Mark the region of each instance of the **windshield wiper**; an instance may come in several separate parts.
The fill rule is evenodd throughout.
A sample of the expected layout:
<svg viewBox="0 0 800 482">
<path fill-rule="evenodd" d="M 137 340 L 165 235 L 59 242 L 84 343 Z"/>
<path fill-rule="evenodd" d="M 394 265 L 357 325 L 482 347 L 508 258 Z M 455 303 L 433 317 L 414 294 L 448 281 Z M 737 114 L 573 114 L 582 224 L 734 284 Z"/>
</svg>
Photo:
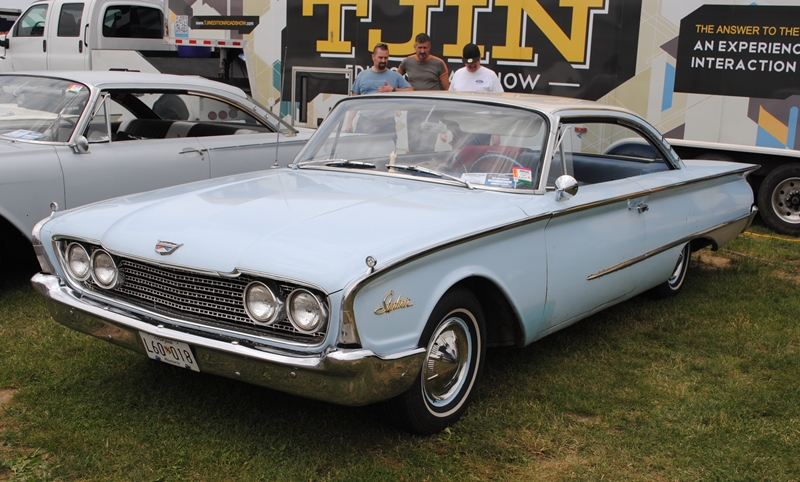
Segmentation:
<svg viewBox="0 0 800 482">
<path fill-rule="evenodd" d="M 293 169 L 297 169 L 306 165 L 313 164 L 324 164 L 325 166 L 357 168 L 368 169 L 372 169 L 376 168 L 376 165 L 372 163 L 360 161 L 352 161 L 345 159 L 330 158 L 326 159 L 309 160 L 294 164 L 292 165 Z"/>
<path fill-rule="evenodd" d="M 472 184 L 467 181 L 445 173 L 420 166 L 416 166 L 395 164 L 386 166 L 389 169 L 397 169 L 425 174 L 438 177 L 444 179 L 452 180 L 464 185 L 470 190 L 474 190 Z"/>
</svg>

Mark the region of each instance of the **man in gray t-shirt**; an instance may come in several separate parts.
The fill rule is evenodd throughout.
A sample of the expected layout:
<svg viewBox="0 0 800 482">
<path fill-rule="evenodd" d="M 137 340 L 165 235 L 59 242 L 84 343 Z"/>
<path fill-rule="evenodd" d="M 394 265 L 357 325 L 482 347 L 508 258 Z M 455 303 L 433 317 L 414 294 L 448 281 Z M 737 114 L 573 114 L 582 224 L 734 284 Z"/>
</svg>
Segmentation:
<svg viewBox="0 0 800 482">
<path fill-rule="evenodd" d="M 387 68 L 389 55 L 388 45 L 380 43 L 375 46 L 372 55 L 373 65 L 370 69 L 362 71 L 357 77 L 351 89 L 351 95 L 358 95 L 413 90 L 410 84 L 400 74 Z M 379 132 L 394 131 L 394 121 L 392 112 L 382 112 L 366 111 L 361 113 L 355 129 L 359 132 Z M 353 132 L 353 115 L 348 115 L 345 128 L 346 131 Z"/>
<path fill-rule="evenodd" d="M 449 76 L 449 72 L 446 63 L 440 58 L 430 54 L 431 44 L 430 38 L 426 33 L 421 33 L 416 36 L 414 46 L 415 54 L 408 57 L 402 60 L 396 72 L 401 75 L 406 75 L 411 86 L 416 90 L 448 90 L 450 85 Z"/>
<path fill-rule="evenodd" d="M 440 58 L 430 54 L 431 44 L 431 38 L 425 33 L 420 33 L 415 38 L 414 48 L 416 53 L 402 60 L 397 70 L 400 75 L 405 74 L 414 90 L 448 90 L 450 86 L 449 73 L 446 63 Z M 409 148 L 410 152 L 426 152 L 434 150 L 438 135 L 434 132 L 421 130 L 420 126 L 426 119 L 426 113 L 422 111 L 409 111 L 407 117 Z"/>
</svg>

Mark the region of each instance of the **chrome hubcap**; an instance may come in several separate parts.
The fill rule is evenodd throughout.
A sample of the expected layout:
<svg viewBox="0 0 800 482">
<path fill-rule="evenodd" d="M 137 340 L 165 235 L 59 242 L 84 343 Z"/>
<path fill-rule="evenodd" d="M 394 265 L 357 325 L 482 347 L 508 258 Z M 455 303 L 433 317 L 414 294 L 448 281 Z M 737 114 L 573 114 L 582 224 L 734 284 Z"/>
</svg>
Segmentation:
<svg viewBox="0 0 800 482">
<path fill-rule="evenodd" d="M 473 347 L 467 324 L 462 319 L 455 317 L 450 317 L 440 324 L 433 336 L 426 355 L 422 374 L 423 389 L 428 402 L 435 406 L 443 406 L 459 393 L 465 381 L 469 368 Z"/>
<path fill-rule="evenodd" d="M 672 275 L 668 280 L 669 285 L 675 285 L 680 279 L 682 273 L 684 269 L 684 260 L 686 249 L 685 247 L 680 253 L 675 269 Z"/>
<path fill-rule="evenodd" d="M 795 224 L 800 222 L 800 178 L 788 178 L 778 184 L 773 192 L 772 199 L 772 206 L 774 211 L 783 221 Z"/>
</svg>

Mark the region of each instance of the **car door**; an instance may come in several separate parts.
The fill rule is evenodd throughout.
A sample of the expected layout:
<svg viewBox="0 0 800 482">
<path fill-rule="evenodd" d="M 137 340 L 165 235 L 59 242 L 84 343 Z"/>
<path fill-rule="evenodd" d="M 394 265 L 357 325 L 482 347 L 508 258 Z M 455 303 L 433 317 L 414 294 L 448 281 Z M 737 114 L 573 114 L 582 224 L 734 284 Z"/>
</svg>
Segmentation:
<svg viewBox="0 0 800 482">
<path fill-rule="evenodd" d="M 274 127 L 263 119 L 257 118 L 226 99 L 216 96 L 202 95 L 198 93 L 180 93 L 175 95 L 149 96 L 141 97 L 142 101 L 148 105 L 162 118 L 176 119 L 189 128 L 177 135 L 195 138 L 202 145 L 209 160 L 211 178 L 215 177 L 267 169 L 273 166 L 278 158 L 278 165 L 285 167 L 305 143 L 275 132 Z"/>
<path fill-rule="evenodd" d="M 114 136 L 101 130 L 103 126 L 114 126 L 135 121 L 156 123 L 169 121 L 158 119 L 137 119 L 109 99 L 111 95 L 103 94 L 94 107 L 95 114 L 85 133 L 89 139 L 88 152 L 77 153 L 70 147 L 64 146 L 57 148 L 63 171 L 67 208 L 122 195 L 150 190 L 209 178 L 209 162 L 205 148 L 194 138 L 189 137 L 161 138 L 131 137 L 124 140 L 114 140 Z"/>
<path fill-rule="evenodd" d="M 226 136 L 211 136 L 198 138 L 199 142 L 206 148 L 210 159 L 211 177 L 216 177 L 233 174 L 268 169 L 275 166 L 286 167 L 305 144 L 305 140 L 296 140 L 283 134 L 273 133 L 255 133 L 251 134 L 237 135 L 232 139 Z"/>
<path fill-rule="evenodd" d="M 545 229 L 548 274 L 545 330 L 574 321 L 633 294 L 642 276 L 642 267 L 635 262 L 645 251 L 645 222 L 647 211 L 641 207 L 646 194 L 634 179 L 638 175 L 637 166 L 630 167 L 605 154 L 608 145 L 618 139 L 620 126 L 597 119 L 570 119 L 561 126 L 562 140 L 554 157 L 547 183 L 552 184 L 558 176 L 565 173 L 573 176 L 580 183 L 577 195 L 561 201 L 555 193 L 546 193 L 549 208 L 554 216 Z"/>
<path fill-rule="evenodd" d="M 47 49 L 46 30 L 48 26 L 48 4 L 37 4 L 31 6 L 19 19 L 16 23 L 9 41 L 8 55 L 14 71 L 47 70 Z"/>
<path fill-rule="evenodd" d="M 53 11 L 54 27 L 50 31 L 55 33 L 48 47 L 47 57 L 48 69 L 53 70 L 81 70 L 88 68 L 88 51 L 85 47 L 83 40 L 83 29 L 84 3 L 78 2 L 68 2 L 62 3 L 58 2 L 53 4 Z"/>
</svg>

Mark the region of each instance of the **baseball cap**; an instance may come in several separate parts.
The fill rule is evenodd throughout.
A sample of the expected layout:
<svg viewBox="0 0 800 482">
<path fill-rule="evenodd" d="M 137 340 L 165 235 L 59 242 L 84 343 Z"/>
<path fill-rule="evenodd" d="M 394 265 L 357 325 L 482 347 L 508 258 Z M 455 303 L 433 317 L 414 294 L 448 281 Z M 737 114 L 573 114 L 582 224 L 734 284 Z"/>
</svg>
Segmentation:
<svg viewBox="0 0 800 482">
<path fill-rule="evenodd" d="M 462 58 L 465 63 L 472 63 L 480 59 L 481 55 L 479 47 L 473 43 L 469 43 L 464 46 L 463 50 L 463 54 Z"/>
</svg>

